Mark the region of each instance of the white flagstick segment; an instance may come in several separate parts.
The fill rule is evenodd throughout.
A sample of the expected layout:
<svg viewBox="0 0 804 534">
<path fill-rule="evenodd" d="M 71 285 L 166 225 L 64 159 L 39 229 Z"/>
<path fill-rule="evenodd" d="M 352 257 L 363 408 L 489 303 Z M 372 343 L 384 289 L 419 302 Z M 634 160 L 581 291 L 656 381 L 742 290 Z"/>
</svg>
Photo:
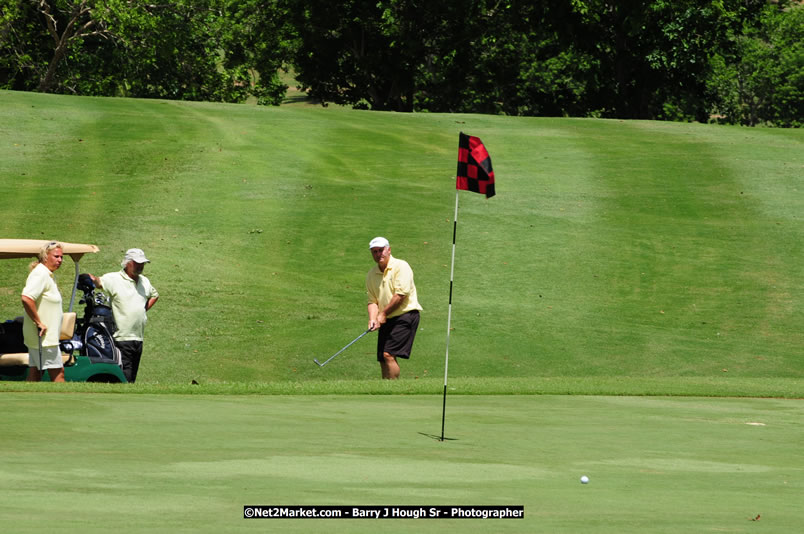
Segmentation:
<svg viewBox="0 0 804 534">
<path fill-rule="evenodd" d="M 448 376 L 449 345 L 451 325 L 451 314 L 453 287 L 454 267 L 456 244 L 457 223 L 458 213 L 459 190 L 456 188 L 456 194 L 454 218 L 451 266 L 450 275 L 450 285 L 448 311 L 447 328 L 445 356 L 444 384 L 442 410 L 442 424 L 441 441 L 444 441 L 445 414 Z"/>
<path fill-rule="evenodd" d="M 451 320 L 451 311 L 453 287 L 454 267 L 456 244 L 457 216 L 458 218 L 458 202 L 459 198 L 457 188 L 456 191 L 456 196 L 454 218 L 453 236 L 451 265 L 450 278 L 450 286 L 448 312 L 445 363 L 445 369 L 444 386 L 447 387 L 448 373 L 449 341 L 450 340 Z"/>
</svg>

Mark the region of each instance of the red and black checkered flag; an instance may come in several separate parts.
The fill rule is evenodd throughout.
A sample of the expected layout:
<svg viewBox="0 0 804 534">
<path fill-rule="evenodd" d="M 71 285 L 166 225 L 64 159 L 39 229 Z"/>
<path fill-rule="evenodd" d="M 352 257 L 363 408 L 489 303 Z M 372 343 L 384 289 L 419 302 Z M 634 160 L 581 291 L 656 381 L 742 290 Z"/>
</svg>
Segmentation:
<svg viewBox="0 0 804 534">
<path fill-rule="evenodd" d="M 452 252 L 452 264 L 450 274 L 449 305 L 447 317 L 447 336 L 445 356 L 445 366 L 442 413 L 441 441 L 444 441 L 448 370 L 450 329 L 451 321 L 454 271 L 458 212 L 459 190 L 466 190 L 483 194 L 488 198 L 495 196 L 494 174 L 490 157 L 485 147 L 480 139 L 460 132 L 455 201 L 455 213 L 453 227 Z"/>
<path fill-rule="evenodd" d="M 477 137 L 470 136 L 460 132 L 456 189 L 470 191 L 485 194 L 488 199 L 495 195 L 494 174 L 490 157 L 481 140 Z"/>
</svg>

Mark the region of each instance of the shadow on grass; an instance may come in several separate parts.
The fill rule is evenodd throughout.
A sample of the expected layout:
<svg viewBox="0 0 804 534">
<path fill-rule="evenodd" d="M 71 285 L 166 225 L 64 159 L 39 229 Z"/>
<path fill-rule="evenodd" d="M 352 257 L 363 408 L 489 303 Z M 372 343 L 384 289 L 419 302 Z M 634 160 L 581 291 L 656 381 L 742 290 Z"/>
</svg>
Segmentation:
<svg viewBox="0 0 804 534">
<path fill-rule="evenodd" d="M 437 441 L 455 441 L 459 440 L 457 438 L 453 438 L 445 437 L 442 440 L 442 437 L 438 435 L 428 434 L 430 433 L 419 432 L 419 434 Z"/>
</svg>

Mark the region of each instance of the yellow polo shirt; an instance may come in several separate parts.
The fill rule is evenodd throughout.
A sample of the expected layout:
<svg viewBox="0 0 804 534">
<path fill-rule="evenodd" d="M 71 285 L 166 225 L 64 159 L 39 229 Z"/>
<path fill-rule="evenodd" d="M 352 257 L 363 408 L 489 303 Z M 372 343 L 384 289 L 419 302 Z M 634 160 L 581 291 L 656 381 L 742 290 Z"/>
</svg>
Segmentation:
<svg viewBox="0 0 804 534">
<path fill-rule="evenodd" d="M 104 274 L 100 279 L 103 292 L 107 294 L 110 298 L 114 317 L 117 329 L 113 337 L 119 341 L 143 341 L 144 329 L 147 322 L 147 316 L 145 307 L 148 300 L 159 296 L 157 291 L 150 283 L 147 277 L 140 275 L 136 283 L 122 269 L 121 271 Z"/>
<path fill-rule="evenodd" d="M 385 272 L 381 272 L 377 264 L 366 275 L 366 286 L 368 303 L 378 304 L 380 311 L 384 309 L 395 294 L 405 295 L 405 297 L 398 307 L 387 318 L 395 317 L 414 310 L 422 310 L 417 297 L 417 293 L 414 281 L 413 271 L 407 262 L 390 256 Z"/>
<path fill-rule="evenodd" d="M 51 347 L 58 346 L 62 320 L 62 298 L 57 286 L 52 272 L 44 264 L 38 263 L 27 277 L 26 284 L 21 294 L 35 301 L 38 315 L 40 319 L 47 327 L 46 335 L 42 340 L 42 347 Z M 26 312 L 23 317 L 23 333 L 25 345 L 31 350 L 38 348 L 39 344 L 38 328 Z"/>
</svg>

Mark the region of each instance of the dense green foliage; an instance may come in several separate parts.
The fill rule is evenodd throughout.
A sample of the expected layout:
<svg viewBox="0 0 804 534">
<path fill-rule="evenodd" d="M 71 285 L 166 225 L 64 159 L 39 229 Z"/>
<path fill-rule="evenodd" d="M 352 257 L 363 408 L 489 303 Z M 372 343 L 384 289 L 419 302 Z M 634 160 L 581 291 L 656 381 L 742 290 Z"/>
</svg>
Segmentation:
<svg viewBox="0 0 804 534">
<path fill-rule="evenodd" d="M 756 26 L 745 27 L 743 32 L 731 34 L 728 46 L 712 59 L 713 71 L 708 81 L 712 94 L 716 95 L 717 110 L 729 121 L 753 126 L 766 121 L 776 125 L 801 127 L 804 122 L 804 7 L 782 12 L 773 6 L 765 6 Z"/>
<path fill-rule="evenodd" d="M 252 0 L 181 0 L 157 4 L 136 0 L 0 0 L 3 9 L 0 23 L 0 88 L 108 96 L 114 95 L 192 100 L 239 102 L 252 95 L 264 103 L 280 103 L 286 88 L 276 74 L 287 58 L 281 25 L 275 3 Z"/>
<path fill-rule="evenodd" d="M 314 100 L 377 110 L 483 113 L 544 116 L 578 116 L 707 121 L 711 116 L 728 123 L 800 126 L 804 103 L 804 6 L 792 0 L 626 0 L 566 0 L 559 2 L 512 0 L 459 0 L 451 3 L 416 0 L 347 0 L 335 3 L 324 0 L 179 0 L 161 5 L 138 0 L 0 0 L 0 87 L 9 89 L 235 102 L 254 96 L 259 104 L 280 104 L 286 88 L 277 75 L 280 69 L 292 69 L 301 88 Z"/>
</svg>

